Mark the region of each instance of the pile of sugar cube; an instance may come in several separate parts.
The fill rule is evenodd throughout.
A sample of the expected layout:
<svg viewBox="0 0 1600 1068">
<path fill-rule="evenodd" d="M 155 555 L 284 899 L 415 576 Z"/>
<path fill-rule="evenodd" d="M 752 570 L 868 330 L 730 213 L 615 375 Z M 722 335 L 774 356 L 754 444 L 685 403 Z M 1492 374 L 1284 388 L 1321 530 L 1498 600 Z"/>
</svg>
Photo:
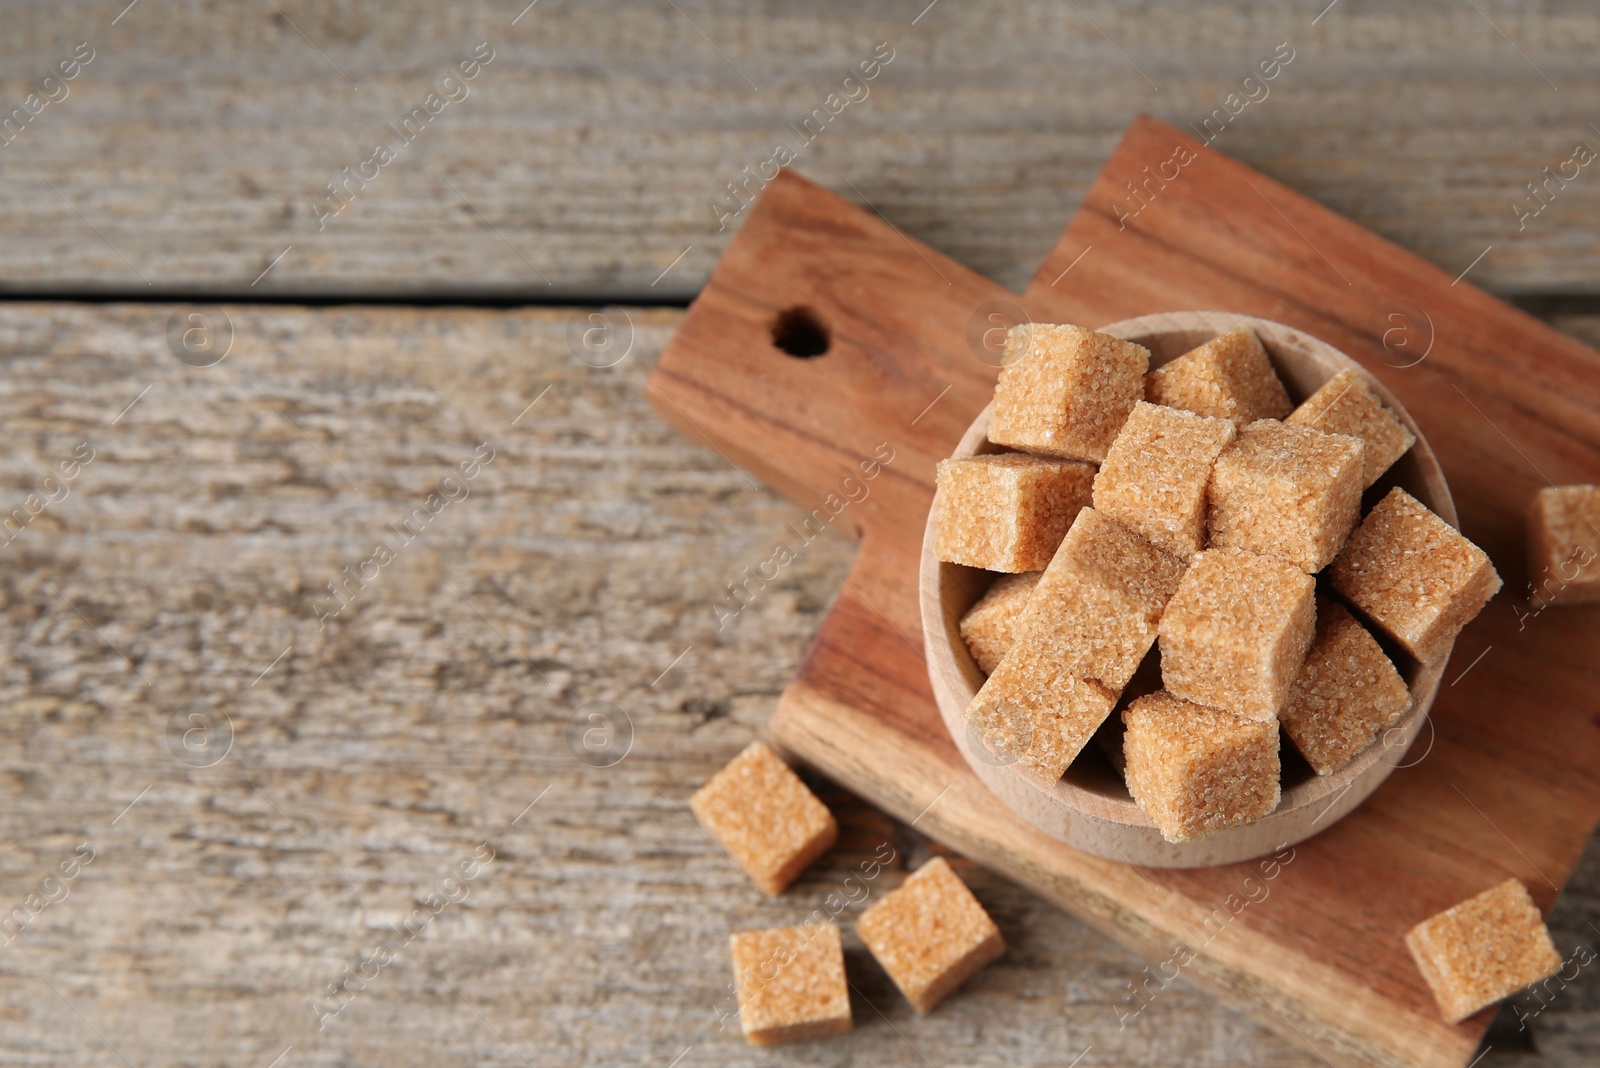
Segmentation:
<svg viewBox="0 0 1600 1068">
<path fill-rule="evenodd" d="M 940 560 L 997 573 L 986 593 L 960 619 L 961 636 L 985 679 L 966 715 L 985 745 L 1010 755 L 1030 774 L 1058 779 L 1094 738 L 1121 769 L 1131 795 L 1168 841 L 1188 841 L 1267 816 L 1280 802 L 1280 729 L 1319 775 L 1339 770 L 1411 708 L 1411 692 L 1383 643 L 1414 666 L 1436 664 L 1502 584 L 1488 556 L 1402 488 L 1392 488 L 1362 516 L 1362 497 L 1416 441 L 1358 371 L 1341 371 L 1295 408 L 1257 335 L 1241 326 L 1150 372 L 1150 352 L 1134 343 L 1069 325 L 1024 324 L 1009 332 L 988 435 L 997 451 L 938 464 L 935 551 Z M 859 915 L 855 931 L 919 1014 L 932 1007 L 1005 951 L 999 928 L 948 863 L 936 857 Z M 1447 1019 L 1455 1022 L 1556 970 L 1561 963 L 1529 892 L 1514 878 L 1418 923 L 1404 940 Z M 776 896 L 837 841 L 838 825 L 826 807 L 770 748 L 756 741 L 708 781 L 689 802 L 703 829 L 761 892 Z M 798 926 L 734 932 L 730 945 L 742 1033 L 759 1046 L 850 1031 L 850 992 L 839 925 L 817 913 Z M 1578 485 L 1544 490 L 1528 511 L 1535 606 L 1600 600 L 1600 490 Z"/>
<path fill-rule="evenodd" d="M 1001 574 L 961 621 L 961 633 L 986 680 L 966 712 L 983 742 L 1047 779 L 1058 779 L 1097 734 L 1121 769 L 1131 795 L 1167 840 L 1181 843 L 1259 819 L 1280 802 L 1280 728 L 1319 775 L 1333 773 L 1365 749 L 1412 706 L 1411 690 L 1371 627 L 1416 664 L 1435 664 L 1502 584 L 1487 555 L 1398 485 L 1361 516 L 1362 497 L 1416 441 L 1357 370 L 1341 371 L 1295 408 L 1255 331 L 1243 325 L 1151 371 L 1149 351 L 1138 344 L 1068 325 L 1024 324 L 1009 331 L 988 433 L 992 445 L 1011 450 L 942 461 L 937 472 L 937 558 Z"/>
<path fill-rule="evenodd" d="M 1394 486 L 1362 515 L 1362 497 L 1416 441 L 1358 370 L 1342 370 L 1295 408 L 1256 333 L 1242 325 L 1151 371 L 1148 349 L 1071 325 L 1024 324 L 1009 331 L 987 437 L 1000 451 L 942 461 L 937 471 L 936 556 L 998 575 L 960 621 L 960 632 L 984 680 L 966 714 L 977 737 L 1029 773 L 1057 780 L 1094 738 L 1123 773 L 1129 793 L 1168 841 L 1185 842 L 1263 818 L 1281 798 L 1280 730 L 1318 774 L 1332 774 L 1368 748 L 1412 706 L 1411 693 L 1390 652 L 1413 668 L 1437 664 L 1502 584 L 1489 556 L 1402 488 Z M 1405 942 L 1447 1019 L 1455 1023 L 1561 966 L 1538 910 L 1522 883 L 1512 878 L 1416 925 Z M 1532 606 L 1600 601 L 1600 492 L 1592 485 L 1541 490 L 1528 512 Z"/>
<path fill-rule="evenodd" d="M 925 1013 L 1003 952 L 1004 942 L 997 926 L 946 860 L 935 857 L 858 916 L 856 930 L 863 943 L 919 1014 Z M 705 831 L 761 892 L 775 897 L 837 841 L 837 822 L 827 808 L 768 746 L 755 741 L 692 796 L 690 806 Z M 799 926 L 736 932 L 729 936 L 741 1030 L 749 1044 L 763 1046 L 851 1031 L 850 993 L 839 926 L 816 913 Z"/>
</svg>

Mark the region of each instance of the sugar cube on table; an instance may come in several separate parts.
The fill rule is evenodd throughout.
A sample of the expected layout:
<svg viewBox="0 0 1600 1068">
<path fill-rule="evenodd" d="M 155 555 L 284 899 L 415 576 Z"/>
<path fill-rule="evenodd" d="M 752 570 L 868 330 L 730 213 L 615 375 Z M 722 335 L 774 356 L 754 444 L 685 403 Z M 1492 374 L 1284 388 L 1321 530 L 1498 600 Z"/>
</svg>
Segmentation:
<svg viewBox="0 0 1600 1068">
<path fill-rule="evenodd" d="M 1184 842 L 1253 821 L 1273 812 L 1280 800 L 1279 730 L 1276 721 L 1248 719 L 1220 709 L 1194 704 L 1163 691 L 1137 699 L 1123 712 L 1125 777 L 1130 793 L 1168 842 Z"/>
<path fill-rule="evenodd" d="M 1108 452 L 1093 482 L 1093 507 L 1145 537 L 1157 547 L 1184 559 L 1206 546 L 1207 489 L 1217 457 L 1236 436 L 1233 422 L 1140 401 L 1134 408 Z"/>
<path fill-rule="evenodd" d="M 1153 370 L 1145 380 L 1144 396 L 1147 401 L 1211 417 L 1229 419 L 1242 426 L 1257 419 L 1280 419 L 1291 412 L 1291 402 L 1254 330 L 1243 325 L 1208 342 Z"/>
<path fill-rule="evenodd" d="M 1005 945 L 998 927 L 945 859 L 938 856 L 924 865 L 860 916 L 856 929 L 869 950 L 918 1012 L 924 1014 L 1003 952 Z"/>
<path fill-rule="evenodd" d="M 1172 695 L 1254 719 L 1274 720 L 1298 674 L 1315 632 L 1315 579 L 1279 558 L 1235 550 L 1208 549 L 1195 556 L 1160 619 L 1159 636 L 1163 685 Z"/>
<path fill-rule="evenodd" d="M 1015 640 L 1030 597 L 1040 578 L 1041 572 L 1001 575 L 985 593 L 962 617 L 959 624 L 960 634 L 981 670 L 991 675 Z"/>
<path fill-rule="evenodd" d="M 751 744 L 690 797 L 690 806 L 703 828 L 728 854 L 760 890 L 769 895 L 780 894 L 802 870 L 834 844 L 839 830 L 833 816 L 790 768 L 769 747 L 758 741 Z"/>
<path fill-rule="evenodd" d="M 1220 453 L 1210 479 L 1208 522 L 1210 547 L 1239 549 L 1280 557 L 1309 574 L 1322 570 L 1336 555 L 1360 516 L 1364 446 L 1359 439 L 1263 419 L 1241 428 L 1235 441 Z"/>
<path fill-rule="evenodd" d="M 1319 776 L 1332 773 L 1374 742 L 1377 736 L 1411 707 L 1412 699 L 1407 685 L 1373 636 L 1340 604 L 1328 600 L 1318 605 L 1316 635 L 1302 667 L 1278 716 L 1284 730 Z"/>
<path fill-rule="evenodd" d="M 1362 487 L 1370 487 L 1415 443 L 1415 436 L 1382 401 L 1370 386 L 1361 372 L 1345 369 L 1330 379 L 1284 420 L 1287 424 L 1307 427 L 1329 433 L 1358 438 L 1364 443 Z"/>
<path fill-rule="evenodd" d="M 1539 911 L 1523 884 L 1514 877 L 1418 924 L 1405 935 L 1405 943 L 1448 1023 L 1458 1023 L 1485 1007 L 1557 971 L 1562 963 Z"/>
<path fill-rule="evenodd" d="M 1059 457 L 1100 462 L 1143 390 L 1150 352 L 1140 345 L 1070 325 L 1026 323 L 1011 327 L 1006 336 L 1003 365 L 996 388 L 988 436 L 996 444 Z"/>
<path fill-rule="evenodd" d="M 1454 528 L 1398 486 L 1375 506 L 1352 534 L 1329 570 L 1333 587 L 1424 665 L 1446 657 L 1457 634 L 1499 590 L 1502 583 L 1489 557 Z"/>
<path fill-rule="evenodd" d="M 1600 602 L 1600 489 L 1592 485 L 1571 485 L 1543 488 L 1532 500 L 1528 513 L 1529 576 L 1533 587 L 1531 599 L 1536 606 Z"/>
<path fill-rule="evenodd" d="M 1047 565 L 1080 508 L 1090 503 L 1095 468 L 1090 465 L 1016 453 L 1007 453 L 941 460 L 936 468 L 937 498 L 936 555 L 940 560 L 996 571 L 1013 573 L 1039 570 Z"/>
<path fill-rule="evenodd" d="M 741 1030 L 750 1045 L 766 1046 L 848 1032 L 853 1028 L 839 927 L 831 922 L 791 927 L 737 932 L 729 936 Z"/>
</svg>

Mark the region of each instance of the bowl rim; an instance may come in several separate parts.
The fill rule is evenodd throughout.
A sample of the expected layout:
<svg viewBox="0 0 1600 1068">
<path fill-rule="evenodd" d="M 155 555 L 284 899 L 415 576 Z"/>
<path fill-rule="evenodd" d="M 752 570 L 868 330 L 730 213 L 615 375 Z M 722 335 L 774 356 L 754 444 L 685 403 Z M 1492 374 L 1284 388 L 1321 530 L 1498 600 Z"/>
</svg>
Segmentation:
<svg viewBox="0 0 1600 1068">
<path fill-rule="evenodd" d="M 937 495 L 925 526 L 920 565 L 920 602 L 929 674 L 945 725 L 969 766 L 1016 812 L 1053 836 L 1104 856 L 1163 866 L 1189 866 L 1186 856 L 1224 859 L 1197 859 L 1194 863 L 1220 863 L 1257 856 L 1325 829 L 1356 807 L 1396 768 L 1426 721 L 1449 658 L 1449 650 L 1431 665 L 1417 665 L 1410 685 L 1412 708 L 1341 768 L 1284 787 L 1278 809 L 1259 820 L 1184 843 L 1167 843 L 1131 796 L 1118 798 L 1070 781 L 1071 772 L 1054 782 L 1014 761 L 1005 761 L 965 730 L 965 711 L 983 678 L 957 629 L 961 611 L 949 612 L 946 601 L 956 583 L 944 581 L 952 569 L 977 570 L 939 561 L 935 555 Z M 1223 333 L 1241 324 L 1255 328 L 1282 378 L 1281 351 L 1296 348 L 1305 365 L 1316 365 L 1320 385 L 1344 369 L 1355 370 L 1417 439 L 1407 454 L 1416 468 L 1407 490 L 1454 527 L 1460 523 L 1442 471 L 1418 424 L 1382 382 L 1338 348 L 1295 327 L 1252 316 L 1215 311 L 1158 313 L 1119 321 L 1095 330 L 1138 343 L 1180 333 Z M 973 420 L 951 456 L 959 457 L 1000 450 L 986 441 L 992 401 Z M 1292 827 L 1312 809 L 1318 816 L 1308 826 Z M 1088 828 L 1067 826 L 1075 815 L 1088 822 Z M 1393 764 L 1383 757 L 1395 752 Z"/>
</svg>

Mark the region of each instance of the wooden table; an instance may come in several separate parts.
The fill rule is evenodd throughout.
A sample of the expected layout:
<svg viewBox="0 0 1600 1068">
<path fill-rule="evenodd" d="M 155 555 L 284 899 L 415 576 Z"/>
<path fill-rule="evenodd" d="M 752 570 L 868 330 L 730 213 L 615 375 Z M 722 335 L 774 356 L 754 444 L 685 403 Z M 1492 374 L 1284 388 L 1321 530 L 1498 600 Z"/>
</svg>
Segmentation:
<svg viewBox="0 0 1600 1068">
<path fill-rule="evenodd" d="M 1144 962 L 1029 894 L 958 860 L 1011 943 L 1009 955 L 931 1017 L 917 1019 L 846 929 L 858 1029 L 850 1037 L 754 1055 L 730 1029 L 726 931 L 799 920 L 885 842 L 897 852 L 884 890 L 935 847 L 823 782 L 815 784 L 842 819 L 841 845 L 780 900 L 761 900 L 685 818 L 687 794 L 761 729 L 855 551 L 844 537 L 818 538 L 763 596 L 720 631 L 712 607 L 801 512 L 650 415 L 642 391 L 648 369 L 739 219 L 726 184 L 802 141 L 795 167 L 1014 288 L 1029 276 L 1134 112 L 1197 124 L 1284 41 L 1296 57 L 1217 137 L 1217 146 L 1593 343 L 1600 340 L 1600 178 L 1587 166 L 1520 225 L 1512 204 L 1582 142 L 1600 148 L 1593 5 L 1426 1 L 1397 14 L 1371 2 L 1168 5 L 829 5 L 813 10 L 716 4 L 174 5 L 168 3 L 24 5 L 0 12 L 4 110 L 56 96 L 0 141 L 0 334 L 0 519 L 13 511 L 0 572 L 0 913 L 14 915 L 0 951 L 0 1064 L 222 1064 L 979 1065 L 1323 1063 L 1178 982 L 1123 1028 L 1117 1014 Z M 1480 1064 L 1591 1064 L 1600 1049 L 1600 984 L 1586 971 L 1521 1031 L 1507 1012 Z M 373 177 L 325 188 L 359 166 L 480 42 L 493 54 Z M 1600 852 L 1592 849 L 1551 919 L 1562 951 L 1600 938 Z M 835 116 L 826 99 L 882 41 L 894 54 Z M 39 83 L 83 41 L 93 53 L 69 82 Z"/>
</svg>

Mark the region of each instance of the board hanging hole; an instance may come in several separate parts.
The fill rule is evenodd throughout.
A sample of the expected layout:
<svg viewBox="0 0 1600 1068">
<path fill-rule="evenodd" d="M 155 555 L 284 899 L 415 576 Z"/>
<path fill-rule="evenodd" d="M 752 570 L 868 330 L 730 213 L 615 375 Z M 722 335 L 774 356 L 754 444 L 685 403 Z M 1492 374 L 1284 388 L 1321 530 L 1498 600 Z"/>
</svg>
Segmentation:
<svg viewBox="0 0 1600 1068">
<path fill-rule="evenodd" d="M 805 306 L 795 306 L 780 312 L 773 321 L 771 332 L 772 342 L 775 347 L 792 357 L 801 358 L 811 358 L 825 354 L 830 349 L 830 339 L 827 329 L 815 312 Z"/>
</svg>

